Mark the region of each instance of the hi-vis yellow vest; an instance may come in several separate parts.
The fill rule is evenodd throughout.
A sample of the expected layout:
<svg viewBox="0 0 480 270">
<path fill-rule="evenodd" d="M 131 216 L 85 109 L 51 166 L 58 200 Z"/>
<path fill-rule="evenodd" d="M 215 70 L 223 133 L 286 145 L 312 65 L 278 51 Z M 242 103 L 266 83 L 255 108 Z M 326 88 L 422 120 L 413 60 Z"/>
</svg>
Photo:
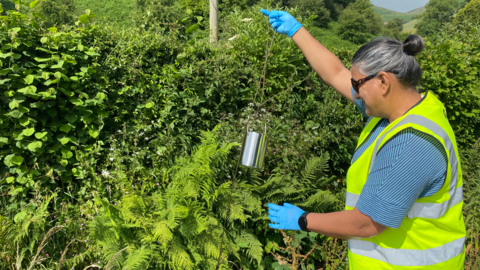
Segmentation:
<svg viewBox="0 0 480 270">
<path fill-rule="evenodd" d="M 354 209 L 375 159 L 377 154 L 385 143 L 399 132 L 407 128 L 412 128 L 435 137 L 444 147 L 448 158 L 448 167 L 445 181 L 441 189 L 433 195 L 417 199 L 398 229 L 387 228 L 384 232 L 371 238 L 355 239 L 348 240 L 348 255 L 350 270 L 372 269 L 377 270 L 389 269 L 400 270 L 410 269 L 415 270 L 454 270 L 463 269 L 464 259 L 464 243 L 466 234 L 462 212 L 463 201 L 462 176 L 459 157 L 454 133 L 447 119 L 444 106 L 433 94 L 427 92 L 421 102 L 404 115 L 388 125 L 378 136 L 372 144 L 350 167 L 347 174 L 347 183 L 346 210 Z M 368 139 L 372 131 L 382 119 L 371 117 L 361 134 L 357 145 L 357 149 Z"/>
</svg>

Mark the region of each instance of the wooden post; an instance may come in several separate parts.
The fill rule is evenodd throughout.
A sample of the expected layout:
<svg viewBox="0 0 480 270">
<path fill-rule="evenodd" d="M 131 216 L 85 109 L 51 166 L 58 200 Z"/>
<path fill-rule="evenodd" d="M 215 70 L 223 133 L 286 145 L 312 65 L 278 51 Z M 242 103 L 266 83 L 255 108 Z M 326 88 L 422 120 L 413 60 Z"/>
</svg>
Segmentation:
<svg viewBox="0 0 480 270">
<path fill-rule="evenodd" d="M 210 43 L 217 43 L 218 39 L 218 0 L 210 0 Z"/>
</svg>

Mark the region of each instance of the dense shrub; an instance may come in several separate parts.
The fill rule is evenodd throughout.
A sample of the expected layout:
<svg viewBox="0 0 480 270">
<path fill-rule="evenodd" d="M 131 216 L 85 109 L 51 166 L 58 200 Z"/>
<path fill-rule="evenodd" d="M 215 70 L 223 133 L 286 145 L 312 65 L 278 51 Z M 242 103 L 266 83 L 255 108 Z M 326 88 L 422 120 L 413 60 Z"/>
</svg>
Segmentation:
<svg viewBox="0 0 480 270">
<path fill-rule="evenodd" d="M 375 36 L 381 33 L 383 26 L 381 16 L 374 11 L 373 6 L 370 1 L 362 0 L 356 0 L 355 2 L 346 7 L 340 16 L 338 22 L 340 26 L 337 33 L 342 39 L 350 41 L 357 44 L 361 44 L 365 43 Z"/>
<path fill-rule="evenodd" d="M 215 46 L 208 44 L 207 32 L 200 30 L 185 34 L 196 14 L 190 14 L 183 24 L 157 24 L 147 16 L 133 28 L 119 28 L 108 24 L 88 25 L 93 13 L 83 15 L 76 27 L 42 29 L 36 18 L 13 12 L 1 18 L 0 47 L 0 194 L 0 223 L 0 268 L 7 268 L 16 263 L 21 270 L 40 262 L 45 268 L 78 267 L 83 269 L 90 264 L 121 269 L 174 269 L 180 265 L 188 269 L 232 268 L 233 263 L 243 269 L 279 268 L 278 255 L 290 256 L 278 247 L 290 244 L 302 254 L 312 251 L 308 267 L 327 267 L 332 258 L 341 269 L 346 268 L 344 245 L 315 234 L 295 233 L 285 236 L 267 228 L 266 203 L 287 201 L 314 212 L 341 210 L 345 191 L 343 179 L 365 119 L 356 108 L 318 78 L 292 40 L 272 32 L 258 5 L 250 10 L 237 9 L 225 17 L 219 44 Z M 425 74 L 422 89 L 432 90 L 444 102 L 460 143 L 466 147 L 478 137 L 478 89 L 475 83 L 478 79 L 478 28 L 466 26 L 446 31 L 443 38 L 429 44 L 420 58 Z M 268 144 L 265 168 L 261 171 L 235 167 L 247 120 L 252 130 L 263 131 L 267 125 Z M 354 51 L 333 48 L 334 52 L 347 66 Z M 301 22 L 310 30 L 312 23 L 311 18 Z M 476 215 L 473 204 L 466 210 Z M 298 10 L 288 9 L 299 19 Z"/>
<path fill-rule="evenodd" d="M 473 0 L 468 3 L 465 7 L 458 11 L 453 21 L 455 24 L 459 24 L 465 22 L 463 21 L 467 21 L 473 24 L 479 25 L 480 23 L 480 1 L 478 0 Z"/>
<path fill-rule="evenodd" d="M 448 117 L 457 136 L 457 140 L 461 146 L 467 147 L 473 144 L 480 136 L 480 38 L 480 27 L 467 24 L 466 25 L 454 26 L 450 25 L 440 32 L 438 38 L 433 41 L 427 41 L 425 51 L 419 55 L 419 60 L 424 73 L 420 89 L 433 91 L 440 99 L 446 107 Z"/>
</svg>

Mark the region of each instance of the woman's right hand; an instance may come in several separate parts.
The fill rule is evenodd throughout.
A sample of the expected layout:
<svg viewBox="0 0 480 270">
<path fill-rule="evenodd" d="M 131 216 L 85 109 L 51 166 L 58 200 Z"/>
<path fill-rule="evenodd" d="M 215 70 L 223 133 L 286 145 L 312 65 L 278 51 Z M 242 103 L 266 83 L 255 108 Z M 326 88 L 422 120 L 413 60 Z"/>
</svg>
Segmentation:
<svg viewBox="0 0 480 270">
<path fill-rule="evenodd" d="M 289 35 L 287 36 L 292 37 L 302 26 L 294 17 L 287 12 L 283 11 L 270 11 L 263 9 L 259 10 L 265 15 L 269 17 L 269 21 L 273 29 L 279 33 Z"/>
</svg>

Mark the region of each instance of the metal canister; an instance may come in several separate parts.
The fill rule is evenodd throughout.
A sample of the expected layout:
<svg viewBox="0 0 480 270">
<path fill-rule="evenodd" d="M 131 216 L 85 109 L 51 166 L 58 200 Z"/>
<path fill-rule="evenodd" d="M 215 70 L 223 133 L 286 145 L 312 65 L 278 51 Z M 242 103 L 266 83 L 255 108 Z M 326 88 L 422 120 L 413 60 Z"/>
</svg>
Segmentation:
<svg viewBox="0 0 480 270">
<path fill-rule="evenodd" d="M 247 131 L 242 147 L 240 158 L 240 165 L 256 169 L 262 169 L 264 164 L 265 155 L 267 143 L 267 135 L 265 134 L 255 132 L 251 131 Z"/>
</svg>

